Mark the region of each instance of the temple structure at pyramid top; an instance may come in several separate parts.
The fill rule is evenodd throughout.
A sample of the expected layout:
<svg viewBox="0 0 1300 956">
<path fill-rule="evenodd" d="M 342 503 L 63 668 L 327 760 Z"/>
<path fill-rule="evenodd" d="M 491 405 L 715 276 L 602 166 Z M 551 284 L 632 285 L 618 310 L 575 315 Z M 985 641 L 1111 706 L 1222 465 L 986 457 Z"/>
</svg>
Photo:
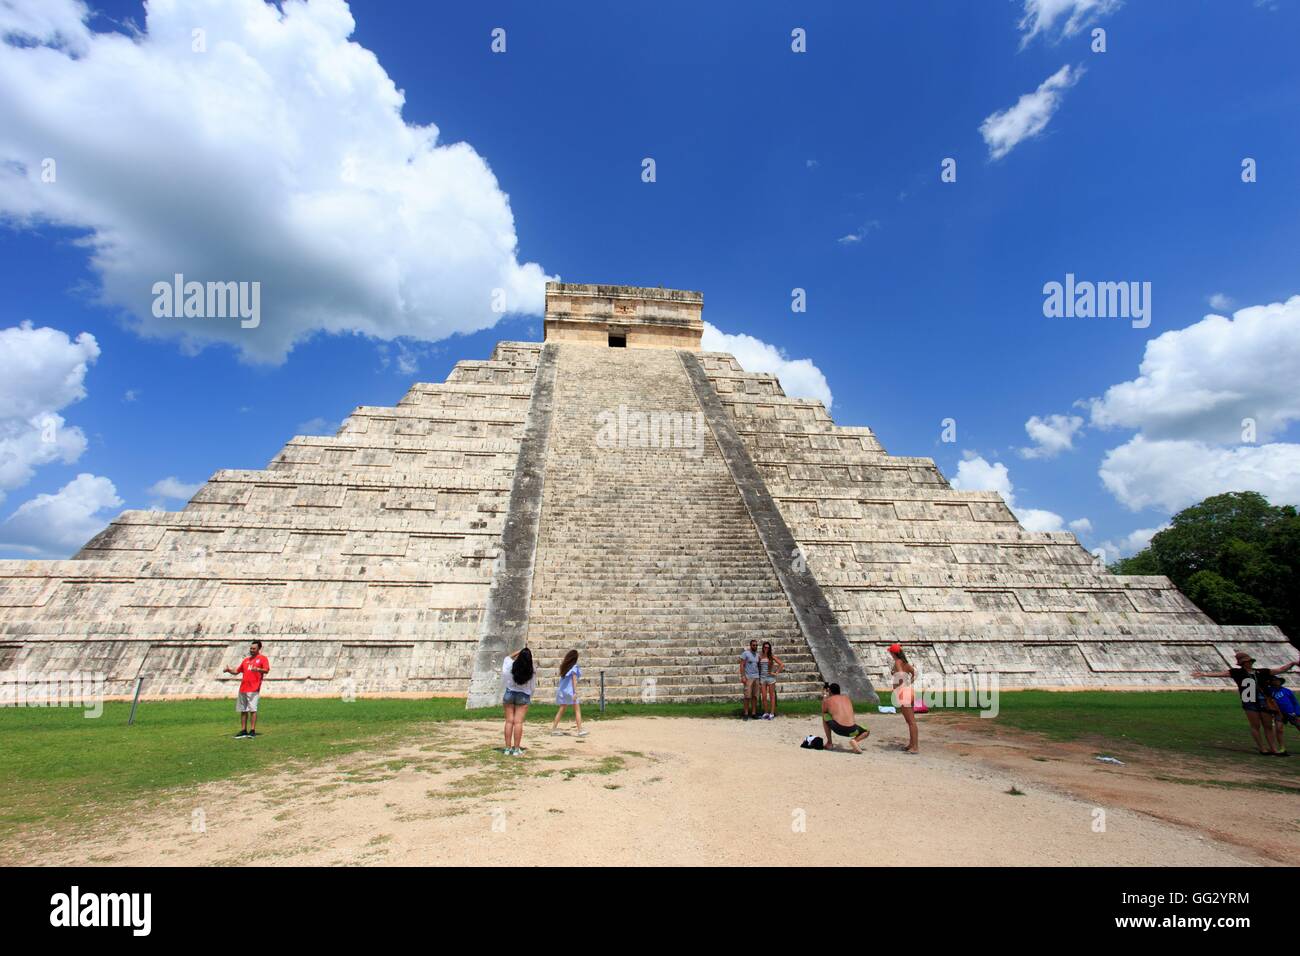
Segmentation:
<svg viewBox="0 0 1300 956">
<path fill-rule="evenodd" d="M 550 282 L 546 286 L 545 342 L 559 344 L 566 343 L 629 348 L 672 348 L 699 351 L 703 330 L 702 311 L 703 293 L 668 289 L 605 285 L 590 285 Z"/>
<path fill-rule="evenodd" d="M 869 427 L 837 425 L 818 401 L 786 395 L 774 375 L 744 370 L 730 354 L 701 351 L 702 294 L 654 288 L 551 283 L 547 288 L 544 343 L 500 342 L 488 361 L 461 360 L 443 383 L 415 383 L 396 406 L 358 406 L 333 436 L 294 436 L 264 468 L 219 470 L 179 512 L 125 511 L 68 561 L 0 561 L 0 694 L 59 675 L 98 675 L 109 694 L 129 694 L 140 677 L 146 696 L 224 694 L 231 688 L 222 672 L 256 636 L 273 662 L 268 693 L 312 695 L 348 693 L 465 695 L 471 704 L 499 702 L 501 656 L 527 642 L 540 658 L 544 696 L 565 651 L 579 649 L 587 675 L 601 674 L 611 699 L 702 700 L 735 698 L 738 652 L 751 640 L 770 641 L 787 666 L 779 686 L 786 697 L 813 697 L 832 679 L 867 701 L 886 683 L 887 645 L 900 640 L 921 670 L 955 682 L 977 672 L 996 672 L 1003 687 L 1219 687 L 1189 675 L 1195 669 L 1220 670 L 1240 647 L 1266 662 L 1295 656 L 1276 627 L 1217 627 L 1163 577 L 1110 575 L 1069 533 L 1027 532 L 996 493 L 954 490 L 929 458 L 890 455 Z"/>
</svg>

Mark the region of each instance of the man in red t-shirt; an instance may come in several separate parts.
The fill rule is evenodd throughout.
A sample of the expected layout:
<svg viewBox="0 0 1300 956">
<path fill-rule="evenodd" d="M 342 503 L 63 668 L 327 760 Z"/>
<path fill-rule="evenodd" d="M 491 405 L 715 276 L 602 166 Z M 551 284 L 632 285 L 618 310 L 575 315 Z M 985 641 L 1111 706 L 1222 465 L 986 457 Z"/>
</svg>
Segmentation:
<svg viewBox="0 0 1300 956">
<path fill-rule="evenodd" d="M 256 738 L 256 719 L 261 686 L 263 678 L 270 670 L 268 659 L 262 653 L 262 642 L 255 640 L 250 645 L 249 654 L 236 668 L 224 667 L 225 674 L 242 675 L 237 698 L 237 712 L 241 715 L 242 727 L 240 732 L 235 735 L 236 739 Z"/>
</svg>

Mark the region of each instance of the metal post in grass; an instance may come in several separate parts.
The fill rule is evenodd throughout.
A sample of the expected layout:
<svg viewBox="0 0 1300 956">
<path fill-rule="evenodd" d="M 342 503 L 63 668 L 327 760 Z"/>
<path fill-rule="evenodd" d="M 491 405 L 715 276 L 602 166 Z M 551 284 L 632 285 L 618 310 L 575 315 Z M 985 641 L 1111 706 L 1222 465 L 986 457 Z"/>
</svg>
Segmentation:
<svg viewBox="0 0 1300 956">
<path fill-rule="evenodd" d="M 600 703 L 599 708 L 601 713 L 603 714 L 605 710 L 605 670 L 600 670 Z"/>
<path fill-rule="evenodd" d="M 137 677 L 133 700 L 128 721 L 128 726 L 133 725 L 135 717 L 140 694 L 144 677 L 142 675 Z"/>
</svg>

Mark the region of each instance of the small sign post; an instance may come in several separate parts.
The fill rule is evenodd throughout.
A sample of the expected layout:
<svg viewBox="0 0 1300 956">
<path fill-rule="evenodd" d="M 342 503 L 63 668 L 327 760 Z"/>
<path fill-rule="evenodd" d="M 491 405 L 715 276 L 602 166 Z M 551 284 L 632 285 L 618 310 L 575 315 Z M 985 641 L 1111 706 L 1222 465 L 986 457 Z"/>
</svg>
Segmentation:
<svg viewBox="0 0 1300 956">
<path fill-rule="evenodd" d="M 139 698 L 144 677 L 141 675 L 137 677 L 133 699 L 128 721 L 128 726 L 133 725 L 136 713 Z"/>
</svg>

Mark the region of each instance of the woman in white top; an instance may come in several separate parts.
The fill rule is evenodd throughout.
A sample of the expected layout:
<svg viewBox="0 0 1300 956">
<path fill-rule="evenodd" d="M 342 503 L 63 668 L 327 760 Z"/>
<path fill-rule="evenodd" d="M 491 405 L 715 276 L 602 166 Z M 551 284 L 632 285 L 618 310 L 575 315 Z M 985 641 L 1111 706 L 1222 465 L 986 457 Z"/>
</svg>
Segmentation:
<svg viewBox="0 0 1300 956">
<path fill-rule="evenodd" d="M 503 701 L 505 716 L 505 754 L 520 757 L 523 753 L 521 746 L 524 722 L 535 686 L 535 672 L 531 651 L 526 647 L 503 659 L 502 672 L 504 690 Z"/>
</svg>

